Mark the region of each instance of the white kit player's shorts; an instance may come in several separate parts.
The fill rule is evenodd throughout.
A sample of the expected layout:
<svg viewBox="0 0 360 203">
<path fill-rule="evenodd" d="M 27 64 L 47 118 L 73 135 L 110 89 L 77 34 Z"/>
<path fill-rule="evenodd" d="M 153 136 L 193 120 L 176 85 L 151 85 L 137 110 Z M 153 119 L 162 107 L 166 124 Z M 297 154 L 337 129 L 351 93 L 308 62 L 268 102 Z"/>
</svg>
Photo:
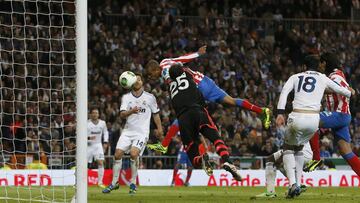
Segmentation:
<svg viewBox="0 0 360 203">
<path fill-rule="evenodd" d="M 98 160 L 104 160 L 104 156 L 103 147 L 101 143 L 96 143 L 94 144 L 89 144 L 88 146 L 87 153 L 87 157 L 88 163 L 92 163 L 93 159 Z"/>
<path fill-rule="evenodd" d="M 142 136 L 133 136 L 121 135 L 117 143 L 116 148 L 117 149 L 119 149 L 125 152 L 125 153 L 129 153 L 131 148 L 131 147 L 135 147 L 139 149 L 140 151 L 140 156 L 142 155 L 145 149 L 148 139 L 148 137 Z"/>
<path fill-rule="evenodd" d="M 285 143 L 289 145 L 294 145 L 298 146 L 301 145 L 305 145 L 311 138 L 317 130 L 318 130 L 320 117 L 319 114 L 313 113 L 302 113 L 292 112 L 291 114 L 290 112 L 287 122 L 287 126 L 285 134 Z"/>
</svg>

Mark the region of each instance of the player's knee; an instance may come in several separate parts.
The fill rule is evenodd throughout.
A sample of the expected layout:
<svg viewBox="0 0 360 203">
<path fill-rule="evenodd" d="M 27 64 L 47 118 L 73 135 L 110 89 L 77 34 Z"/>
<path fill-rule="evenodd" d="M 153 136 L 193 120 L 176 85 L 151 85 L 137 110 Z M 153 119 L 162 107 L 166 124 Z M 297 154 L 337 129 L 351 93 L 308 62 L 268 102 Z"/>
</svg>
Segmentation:
<svg viewBox="0 0 360 203">
<path fill-rule="evenodd" d="M 339 140 L 338 143 L 339 150 L 340 154 L 344 155 L 345 154 L 351 153 L 352 151 L 350 144 L 351 143 L 349 143 L 344 140 Z"/>
<path fill-rule="evenodd" d="M 139 152 L 136 150 L 131 150 L 130 152 L 130 156 L 132 160 L 138 159 L 136 158 L 139 156 Z"/>
<path fill-rule="evenodd" d="M 122 159 L 123 153 L 121 150 L 116 150 L 114 156 L 115 160 L 119 160 Z"/>
<path fill-rule="evenodd" d="M 225 103 L 235 106 L 236 104 L 236 99 L 235 99 L 232 97 L 228 95 L 226 95 L 223 99 L 223 101 L 221 102 Z"/>
</svg>

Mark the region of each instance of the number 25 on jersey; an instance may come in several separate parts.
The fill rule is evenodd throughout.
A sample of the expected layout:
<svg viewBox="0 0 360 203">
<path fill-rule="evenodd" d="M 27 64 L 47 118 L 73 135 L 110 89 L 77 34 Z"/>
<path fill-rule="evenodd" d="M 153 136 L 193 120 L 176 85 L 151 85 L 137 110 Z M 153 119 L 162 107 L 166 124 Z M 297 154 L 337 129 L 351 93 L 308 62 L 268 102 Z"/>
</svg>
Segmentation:
<svg viewBox="0 0 360 203">
<path fill-rule="evenodd" d="M 180 91 L 188 88 L 189 86 L 189 82 L 186 78 L 186 74 L 184 71 L 184 73 L 177 77 L 176 80 L 172 81 L 170 84 L 170 88 L 171 98 L 172 98 Z"/>
</svg>

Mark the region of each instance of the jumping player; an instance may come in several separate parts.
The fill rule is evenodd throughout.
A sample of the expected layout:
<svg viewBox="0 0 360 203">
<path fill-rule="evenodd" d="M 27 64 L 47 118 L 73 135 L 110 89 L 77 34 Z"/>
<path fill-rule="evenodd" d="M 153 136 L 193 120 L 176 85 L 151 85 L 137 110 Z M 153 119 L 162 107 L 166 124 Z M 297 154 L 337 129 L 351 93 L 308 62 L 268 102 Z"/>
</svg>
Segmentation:
<svg viewBox="0 0 360 203">
<path fill-rule="evenodd" d="M 199 134 L 200 133 L 206 138 L 210 140 L 216 146 L 216 151 L 220 156 L 224 162 L 223 167 L 226 171 L 230 172 L 235 180 L 241 181 L 241 177 L 235 166 L 230 162 L 228 148 L 219 135 L 217 128 L 213 122 L 205 107 L 204 109 L 205 102 L 201 93 L 198 89 L 191 74 L 187 68 L 183 68 L 180 64 L 173 64 L 169 70 L 169 74 L 171 81 L 169 88 L 171 101 L 179 122 L 180 133 L 184 147 L 194 168 L 202 167 L 208 175 L 212 175 L 212 166 L 209 161 L 209 157 L 207 153 L 200 155 L 199 150 L 199 146 L 202 142 L 201 138 Z"/>
<path fill-rule="evenodd" d="M 222 103 L 243 108 L 257 113 L 261 118 L 265 129 L 268 129 L 271 123 L 271 113 L 269 108 L 262 108 L 255 105 L 245 100 L 238 98 L 234 98 L 230 96 L 223 90 L 219 87 L 216 84 L 212 79 L 197 71 L 193 71 L 188 68 L 188 72 L 192 77 L 197 86 L 204 97 L 206 101 L 213 102 Z M 189 62 L 198 57 L 206 53 L 206 46 L 204 46 L 199 48 L 198 52 L 192 53 L 176 58 L 168 58 L 161 61 L 160 64 L 155 60 L 151 60 L 147 63 L 146 68 L 148 72 L 150 79 L 158 79 L 161 75 L 166 82 L 170 79 L 169 72 L 171 65 L 178 64 L 182 65 Z M 161 144 L 149 144 L 148 146 L 150 149 L 159 151 L 163 153 L 166 153 L 168 145 L 179 130 L 178 122 L 175 120 L 169 129 L 164 139 Z"/>
</svg>

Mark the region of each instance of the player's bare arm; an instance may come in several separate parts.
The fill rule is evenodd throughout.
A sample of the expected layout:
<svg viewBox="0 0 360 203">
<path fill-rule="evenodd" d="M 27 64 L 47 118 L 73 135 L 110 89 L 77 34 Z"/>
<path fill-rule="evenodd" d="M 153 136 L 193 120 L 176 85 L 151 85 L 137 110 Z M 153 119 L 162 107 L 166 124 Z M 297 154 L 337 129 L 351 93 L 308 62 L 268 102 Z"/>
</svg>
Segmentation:
<svg viewBox="0 0 360 203">
<path fill-rule="evenodd" d="M 154 121 L 157 128 L 155 131 L 155 136 L 160 140 L 162 140 L 163 136 L 163 132 L 162 125 L 159 113 L 155 113 L 157 114 L 153 114 Z"/>
</svg>

